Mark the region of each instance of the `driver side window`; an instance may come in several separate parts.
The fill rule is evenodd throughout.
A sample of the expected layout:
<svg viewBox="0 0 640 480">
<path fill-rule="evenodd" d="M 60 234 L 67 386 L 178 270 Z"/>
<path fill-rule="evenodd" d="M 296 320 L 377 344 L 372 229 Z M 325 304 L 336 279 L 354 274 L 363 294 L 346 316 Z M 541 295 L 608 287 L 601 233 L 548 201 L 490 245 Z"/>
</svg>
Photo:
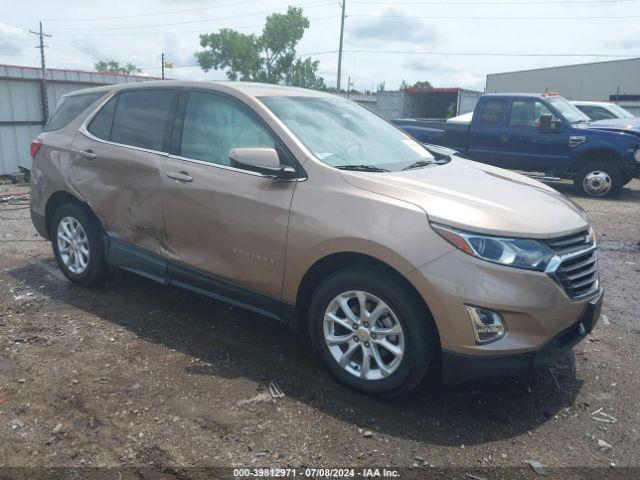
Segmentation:
<svg viewBox="0 0 640 480">
<path fill-rule="evenodd" d="M 533 100 L 523 100 L 521 101 L 513 101 L 512 104 L 509 120 L 509 126 L 520 127 L 530 127 L 534 128 L 538 126 L 541 115 L 553 115 L 551 111 L 541 102 Z"/>
<path fill-rule="evenodd" d="M 189 96 L 186 108 L 180 150 L 180 155 L 184 157 L 221 165 L 230 166 L 229 153 L 233 148 L 242 147 L 262 147 L 275 148 L 275 141 L 273 137 L 266 129 L 247 109 L 237 102 L 219 95 L 200 91 L 191 91 Z"/>
</svg>

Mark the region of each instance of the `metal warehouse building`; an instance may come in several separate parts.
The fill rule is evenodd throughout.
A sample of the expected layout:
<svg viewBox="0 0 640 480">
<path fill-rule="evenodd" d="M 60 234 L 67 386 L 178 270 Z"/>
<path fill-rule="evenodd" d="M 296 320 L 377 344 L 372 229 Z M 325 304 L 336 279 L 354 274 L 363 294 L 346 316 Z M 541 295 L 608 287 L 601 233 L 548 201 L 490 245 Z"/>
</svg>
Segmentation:
<svg viewBox="0 0 640 480">
<path fill-rule="evenodd" d="M 29 148 L 31 141 L 43 130 L 45 106 L 43 102 L 41 69 L 37 68 L 5 65 L 0 65 L 0 175 L 16 173 L 19 165 L 30 168 L 31 162 Z M 79 89 L 108 84 L 137 82 L 156 79 L 150 77 L 130 76 L 71 70 L 47 69 L 47 86 L 48 110 L 52 113 L 62 95 Z"/>
<path fill-rule="evenodd" d="M 640 117 L 640 58 L 601 62 L 492 74 L 487 75 L 486 92 L 490 93 L 501 92 L 521 93 L 526 92 L 557 92 L 568 99 L 573 100 L 590 100 L 611 101 L 619 104 L 635 115 Z"/>
</svg>

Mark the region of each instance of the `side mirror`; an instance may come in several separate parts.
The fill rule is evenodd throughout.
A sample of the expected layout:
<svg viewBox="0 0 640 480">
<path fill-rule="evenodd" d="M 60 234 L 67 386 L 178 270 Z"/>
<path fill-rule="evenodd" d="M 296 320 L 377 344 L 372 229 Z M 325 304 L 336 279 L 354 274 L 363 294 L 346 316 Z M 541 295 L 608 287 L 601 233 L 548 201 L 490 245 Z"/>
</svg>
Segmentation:
<svg viewBox="0 0 640 480">
<path fill-rule="evenodd" d="M 539 120 L 536 128 L 538 132 L 545 133 L 559 133 L 562 129 L 562 122 L 553 115 L 551 114 L 542 114 L 539 118 Z"/>
<path fill-rule="evenodd" d="M 276 150 L 272 148 L 253 147 L 251 148 L 235 148 L 230 151 L 229 156 L 232 166 L 257 172 L 272 178 L 287 179 L 295 178 L 296 174 L 296 170 L 290 166 L 281 164 Z"/>
</svg>

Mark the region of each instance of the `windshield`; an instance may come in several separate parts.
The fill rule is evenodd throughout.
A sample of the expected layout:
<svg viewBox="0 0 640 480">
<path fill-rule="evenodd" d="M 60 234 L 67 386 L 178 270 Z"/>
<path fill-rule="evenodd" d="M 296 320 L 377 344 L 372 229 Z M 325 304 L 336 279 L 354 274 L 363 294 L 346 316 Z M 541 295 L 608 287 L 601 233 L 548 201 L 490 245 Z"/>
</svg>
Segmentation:
<svg viewBox="0 0 640 480">
<path fill-rule="evenodd" d="M 590 118 L 581 111 L 575 106 L 562 97 L 552 97 L 547 99 L 550 104 L 558 110 L 561 115 L 570 123 L 589 122 L 591 121 Z"/>
<path fill-rule="evenodd" d="M 429 151 L 419 143 L 389 123 L 358 104 L 336 97 L 299 97 L 276 96 L 259 98 L 321 162 L 336 167 L 364 167 L 372 171 L 397 171 L 420 162 L 421 167 L 436 161 Z"/>
<path fill-rule="evenodd" d="M 622 107 L 616 104 L 610 104 L 609 106 L 611 110 L 612 110 L 616 112 L 620 118 L 633 118 L 633 115 L 628 111 Z"/>
</svg>

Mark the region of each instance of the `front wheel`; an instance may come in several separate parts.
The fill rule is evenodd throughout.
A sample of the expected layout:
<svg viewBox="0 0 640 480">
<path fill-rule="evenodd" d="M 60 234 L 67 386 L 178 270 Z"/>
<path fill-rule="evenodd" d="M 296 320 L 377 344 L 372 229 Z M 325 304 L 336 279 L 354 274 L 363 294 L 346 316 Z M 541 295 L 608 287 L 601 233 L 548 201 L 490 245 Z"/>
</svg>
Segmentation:
<svg viewBox="0 0 640 480">
<path fill-rule="evenodd" d="M 574 180 L 574 185 L 578 192 L 592 197 L 616 197 L 620 192 L 625 182 L 622 174 L 616 165 L 605 162 L 590 162 L 579 169 Z"/>
<path fill-rule="evenodd" d="M 373 271 L 355 270 L 345 270 L 336 273 L 323 281 L 314 294 L 309 311 L 309 331 L 315 349 L 333 374 L 344 384 L 365 393 L 390 395 L 394 396 L 406 393 L 418 385 L 425 375 L 437 350 L 437 335 L 432 319 L 422 303 L 413 296 L 402 283 Z"/>
</svg>

